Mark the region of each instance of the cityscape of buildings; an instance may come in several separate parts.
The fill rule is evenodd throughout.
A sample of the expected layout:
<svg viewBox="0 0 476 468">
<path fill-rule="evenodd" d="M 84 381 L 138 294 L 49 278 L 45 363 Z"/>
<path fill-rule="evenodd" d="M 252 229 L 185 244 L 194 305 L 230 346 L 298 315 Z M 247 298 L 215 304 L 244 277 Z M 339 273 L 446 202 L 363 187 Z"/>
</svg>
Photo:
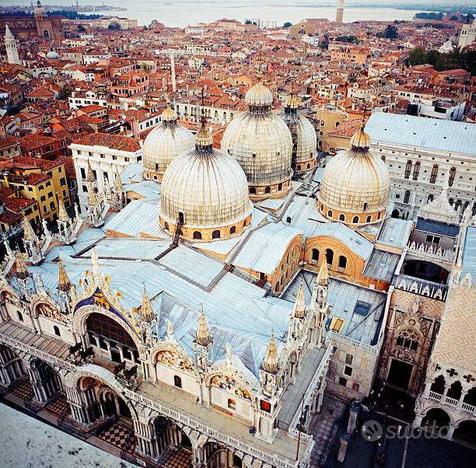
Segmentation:
<svg viewBox="0 0 476 468">
<path fill-rule="evenodd" d="M 279 468 L 329 466 L 381 466 L 392 454 L 383 429 L 393 424 L 443 436 L 449 461 L 459 456 L 470 464 L 466 451 L 476 448 L 476 73 L 476 20 L 469 14 L 455 12 L 405 21 L 347 21 L 344 0 L 337 0 L 335 21 L 313 17 L 294 24 L 251 18 L 242 22 L 228 18 L 174 29 L 154 19 L 144 28 L 135 19 L 109 16 L 65 18 L 52 12 L 38 0 L 32 14 L 13 11 L 0 16 L 0 267 L 0 401 L 137 466 Z M 364 438 L 368 419 L 384 432 Z M 406 462 L 407 445 L 400 466 L 437 466 Z M 373 462 L 354 461 L 367 452 Z"/>
</svg>

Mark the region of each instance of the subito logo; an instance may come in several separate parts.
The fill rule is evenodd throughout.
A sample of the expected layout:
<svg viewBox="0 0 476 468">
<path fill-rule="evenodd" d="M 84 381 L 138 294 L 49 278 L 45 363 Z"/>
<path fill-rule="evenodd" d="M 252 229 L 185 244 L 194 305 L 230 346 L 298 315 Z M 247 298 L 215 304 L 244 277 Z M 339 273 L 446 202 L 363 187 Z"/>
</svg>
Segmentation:
<svg viewBox="0 0 476 468">
<path fill-rule="evenodd" d="M 370 442 L 374 442 L 378 440 L 382 437 L 383 433 L 383 429 L 381 424 L 377 421 L 373 420 L 369 420 L 363 424 L 361 429 L 361 433 L 364 439 Z"/>
</svg>

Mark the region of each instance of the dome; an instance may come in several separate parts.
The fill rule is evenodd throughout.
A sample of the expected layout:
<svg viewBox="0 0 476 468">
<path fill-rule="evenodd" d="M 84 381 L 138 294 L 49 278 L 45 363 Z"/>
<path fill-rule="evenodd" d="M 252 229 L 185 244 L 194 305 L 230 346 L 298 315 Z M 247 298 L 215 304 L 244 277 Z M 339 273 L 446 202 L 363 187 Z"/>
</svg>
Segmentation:
<svg viewBox="0 0 476 468">
<path fill-rule="evenodd" d="M 164 173 L 168 166 L 175 157 L 185 152 L 191 151 L 194 147 L 194 136 L 192 132 L 184 127 L 177 124 L 178 117 L 175 111 L 168 106 L 161 115 L 161 124 L 154 128 L 148 135 L 145 140 L 143 149 L 144 153 L 144 177 L 147 179 L 152 179 L 161 181 Z"/>
<path fill-rule="evenodd" d="M 362 128 L 351 138 L 351 148 L 334 156 L 325 168 L 318 197 L 320 210 L 322 214 L 329 218 L 342 221 L 349 224 L 363 224 L 376 222 L 384 216 L 389 202 L 390 184 L 390 176 L 386 165 L 381 159 L 374 156 L 369 150 L 370 138 Z"/>
<path fill-rule="evenodd" d="M 259 83 L 248 91 L 246 98 L 250 111 L 241 113 L 229 123 L 224 133 L 221 144 L 222 150 L 236 159 L 244 170 L 247 177 L 251 199 L 257 200 L 266 198 L 283 196 L 290 188 L 292 150 L 293 146 L 291 134 L 286 124 L 282 118 L 271 111 L 272 99 L 271 92 L 263 85 Z"/>
<path fill-rule="evenodd" d="M 256 84 L 256 85 L 249 89 L 245 96 L 246 103 L 250 106 L 272 106 L 273 102 L 273 97 L 271 91 L 265 86 L 260 82 Z"/>
<path fill-rule="evenodd" d="M 60 58 L 59 54 L 55 51 L 54 50 L 50 50 L 46 55 L 46 58 L 49 59 L 58 59 Z"/>
<path fill-rule="evenodd" d="M 216 150 L 212 148 L 212 138 L 203 125 L 197 136 L 195 149 L 177 156 L 170 164 L 164 175 L 161 188 L 161 198 L 160 225 L 172 235 L 175 231 L 177 221 L 182 222 L 181 231 L 184 238 L 191 240 L 201 240 L 208 241 L 216 239 L 223 239 L 242 232 L 250 224 L 252 205 L 249 199 L 247 181 L 244 173 L 237 161 L 231 156 Z"/>
<path fill-rule="evenodd" d="M 317 136 L 313 124 L 303 115 L 298 112 L 299 106 L 299 102 L 296 96 L 292 95 L 284 111 L 283 118 L 287 125 L 292 135 L 293 139 L 292 166 L 295 175 L 300 176 L 304 175 L 308 172 L 312 171 L 317 165 Z"/>
</svg>

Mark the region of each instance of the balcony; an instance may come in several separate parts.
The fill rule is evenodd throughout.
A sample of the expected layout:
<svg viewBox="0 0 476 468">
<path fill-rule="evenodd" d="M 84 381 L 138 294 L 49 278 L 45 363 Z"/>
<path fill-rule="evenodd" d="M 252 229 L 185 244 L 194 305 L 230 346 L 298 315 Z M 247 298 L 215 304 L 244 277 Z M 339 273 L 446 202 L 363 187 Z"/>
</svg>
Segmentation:
<svg viewBox="0 0 476 468">
<path fill-rule="evenodd" d="M 429 399 L 440 402 L 442 404 L 446 404 L 455 408 L 471 414 L 476 416 L 476 406 L 471 405 L 461 400 L 459 400 L 431 391 L 427 394 Z"/>
<path fill-rule="evenodd" d="M 408 252 L 416 257 L 424 259 L 435 259 L 452 263 L 455 257 L 455 252 L 452 250 L 444 250 L 439 246 L 434 244 L 424 243 L 418 243 L 414 241 L 409 241 L 408 246 Z"/>
<path fill-rule="evenodd" d="M 393 282 L 395 289 L 403 290 L 411 293 L 445 302 L 448 291 L 448 287 L 446 285 L 433 282 L 426 280 L 403 274 L 399 274 L 394 277 Z"/>
</svg>

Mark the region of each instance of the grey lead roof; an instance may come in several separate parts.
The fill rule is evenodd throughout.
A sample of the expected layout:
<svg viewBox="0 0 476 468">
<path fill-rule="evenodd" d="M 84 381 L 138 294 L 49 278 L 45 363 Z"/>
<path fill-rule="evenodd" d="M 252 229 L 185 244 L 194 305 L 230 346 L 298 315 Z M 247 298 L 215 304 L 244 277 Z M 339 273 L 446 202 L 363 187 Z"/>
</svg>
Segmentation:
<svg viewBox="0 0 476 468">
<path fill-rule="evenodd" d="M 366 132 L 370 135 L 373 145 L 386 144 L 394 144 L 398 146 L 406 146 L 428 150 L 434 150 L 438 152 L 459 153 L 471 156 L 476 156 L 476 125 L 462 122 L 443 120 L 380 112 L 374 112 L 366 124 Z"/>
</svg>

